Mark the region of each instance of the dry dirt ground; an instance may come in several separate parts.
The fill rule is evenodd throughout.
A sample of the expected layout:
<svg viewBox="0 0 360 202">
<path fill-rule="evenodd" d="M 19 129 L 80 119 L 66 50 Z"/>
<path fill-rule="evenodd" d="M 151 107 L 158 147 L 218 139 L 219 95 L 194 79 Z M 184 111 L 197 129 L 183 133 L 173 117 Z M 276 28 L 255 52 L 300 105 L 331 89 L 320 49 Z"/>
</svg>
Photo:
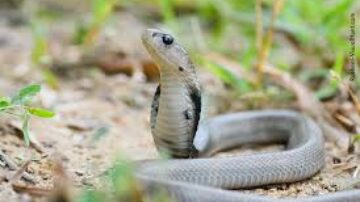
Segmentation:
<svg viewBox="0 0 360 202">
<path fill-rule="evenodd" d="M 108 76 L 96 69 L 90 69 L 79 74 L 75 74 L 68 78 L 60 78 L 60 88 L 55 91 L 43 84 L 43 90 L 37 98 L 35 104 L 53 109 L 57 114 L 55 118 L 47 120 L 35 118 L 31 120 L 31 131 L 44 146 L 46 152 L 41 154 L 31 147 L 27 149 L 16 127 L 19 123 L 11 117 L 1 117 L 0 132 L 0 149 L 20 165 L 25 161 L 31 158 L 32 160 L 26 170 L 35 177 L 35 185 L 19 179 L 11 183 L 20 188 L 24 186 L 48 190 L 53 187 L 54 179 L 54 158 L 59 159 L 72 183 L 76 187 L 92 186 L 97 184 L 97 176 L 109 168 L 118 154 L 132 160 L 158 158 L 152 139 L 150 131 L 149 117 L 151 100 L 156 84 L 144 81 L 141 77 L 135 76 L 131 78 L 121 74 Z M 323 194 L 353 187 L 351 182 L 356 182 L 352 176 L 357 168 L 357 160 L 355 155 L 348 155 L 344 150 L 327 141 L 326 146 L 327 150 L 326 167 L 319 173 L 310 179 L 296 183 L 270 186 L 244 191 L 270 195 L 277 197 L 298 197 Z M 11 95 L 15 90 L 28 83 L 41 81 L 41 75 L 31 67 L 29 58 L 31 49 L 31 34 L 28 28 L 22 27 L 11 27 L 1 24 L 0 29 L 0 91 L 2 95 Z M 218 81 L 202 69 L 199 73 L 203 83 L 217 101 L 210 107 L 221 109 L 225 102 L 218 94 L 224 95 L 223 89 Z M 0 184 L 0 201 L 18 201 L 29 198 L 26 193 L 16 192 L 8 181 L 2 180 Z M 263 147 L 258 146 L 250 148 L 246 147 L 234 152 L 238 155 L 260 151 L 265 151 L 281 149 L 281 146 L 271 146 Z M 6 176 L 9 171 L 5 166 L 0 165 L 0 176 Z M 135 43 L 139 44 L 139 39 L 134 37 Z M 140 46 L 139 50 L 144 54 Z M 214 110 L 211 114 L 219 111 Z M 69 74 L 73 74 L 71 69 Z M 135 36 L 139 35 L 138 31 Z M 123 32 L 122 36 L 126 37 Z"/>
</svg>

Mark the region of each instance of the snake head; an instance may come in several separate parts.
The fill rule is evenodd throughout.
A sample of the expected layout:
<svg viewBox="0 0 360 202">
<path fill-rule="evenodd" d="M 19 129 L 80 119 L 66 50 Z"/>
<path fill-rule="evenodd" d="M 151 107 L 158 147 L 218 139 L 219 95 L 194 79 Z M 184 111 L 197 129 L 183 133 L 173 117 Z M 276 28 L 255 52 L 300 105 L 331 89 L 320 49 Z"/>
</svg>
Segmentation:
<svg viewBox="0 0 360 202">
<path fill-rule="evenodd" d="M 160 68 L 160 72 L 171 70 L 169 71 L 183 72 L 184 76 L 188 72 L 193 70 L 193 66 L 191 61 L 187 52 L 175 39 L 172 35 L 164 31 L 159 30 L 155 29 L 148 29 L 143 32 L 142 36 L 142 40 L 145 47 L 149 53 L 154 59 L 158 64 Z"/>
</svg>

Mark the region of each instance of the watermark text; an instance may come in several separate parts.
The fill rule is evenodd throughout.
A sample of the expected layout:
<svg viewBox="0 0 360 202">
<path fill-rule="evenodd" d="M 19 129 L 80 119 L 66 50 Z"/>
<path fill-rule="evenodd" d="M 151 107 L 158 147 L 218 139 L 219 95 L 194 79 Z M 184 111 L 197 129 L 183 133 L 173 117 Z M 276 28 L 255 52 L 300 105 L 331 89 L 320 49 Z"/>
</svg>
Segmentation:
<svg viewBox="0 0 360 202">
<path fill-rule="evenodd" d="M 350 16 L 350 25 L 349 40 L 350 44 L 349 57 L 349 66 L 347 70 L 347 71 L 350 76 L 350 81 L 354 81 L 355 79 L 355 59 L 356 61 L 355 54 L 355 13 L 351 13 Z"/>
</svg>

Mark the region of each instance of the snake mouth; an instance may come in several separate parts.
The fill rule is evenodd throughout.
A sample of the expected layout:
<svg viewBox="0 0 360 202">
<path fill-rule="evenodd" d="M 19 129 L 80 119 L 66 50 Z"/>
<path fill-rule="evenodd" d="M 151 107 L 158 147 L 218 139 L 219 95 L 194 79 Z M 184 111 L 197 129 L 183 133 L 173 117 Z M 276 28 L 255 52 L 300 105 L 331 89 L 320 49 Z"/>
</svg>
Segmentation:
<svg viewBox="0 0 360 202">
<path fill-rule="evenodd" d="M 147 50 L 148 53 L 153 57 L 159 58 L 158 49 L 157 47 L 156 49 L 155 39 L 154 37 L 158 34 L 160 34 L 160 31 L 155 29 L 146 29 L 142 34 L 141 38 L 143 43 L 143 44 Z"/>
<path fill-rule="evenodd" d="M 146 48 L 151 48 L 152 53 L 153 52 L 155 51 L 154 42 L 154 36 L 155 38 L 158 34 L 159 35 L 163 33 L 159 30 L 155 29 L 147 29 L 145 30 L 144 30 L 141 36 L 142 41 Z"/>
<path fill-rule="evenodd" d="M 156 37 L 160 37 L 166 34 L 168 34 L 167 33 L 157 29 L 146 29 L 142 34 L 141 38 L 144 46 L 149 54 L 153 57 L 158 64 L 160 70 L 165 67 L 165 68 L 169 66 L 176 66 L 173 61 L 166 57 L 166 53 L 164 53 L 164 47 L 162 47 L 158 44 L 156 42 Z M 163 63 L 164 64 L 159 64 L 159 62 Z"/>
<path fill-rule="evenodd" d="M 148 49 L 149 54 L 150 53 L 154 51 L 154 47 L 152 46 L 155 46 L 151 43 L 153 39 L 152 40 L 152 35 L 153 31 L 150 29 L 148 29 L 144 31 L 141 36 L 142 41 L 146 49 Z"/>
</svg>

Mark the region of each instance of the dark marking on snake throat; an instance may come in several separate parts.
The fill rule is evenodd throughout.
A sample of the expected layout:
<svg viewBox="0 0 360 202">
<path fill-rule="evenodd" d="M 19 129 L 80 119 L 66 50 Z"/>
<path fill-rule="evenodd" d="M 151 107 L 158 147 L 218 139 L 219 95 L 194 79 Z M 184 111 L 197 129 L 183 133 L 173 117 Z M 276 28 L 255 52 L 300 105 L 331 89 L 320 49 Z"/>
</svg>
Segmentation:
<svg viewBox="0 0 360 202">
<path fill-rule="evenodd" d="M 155 92 L 154 99 L 158 99 L 160 96 L 160 92 L 161 94 L 160 89 L 160 85 L 159 85 L 156 90 Z M 154 109 L 156 112 L 157 114 L 159 107 L 159 106 L 157 103 L 155 106 L 154 104 Z"/>
<path fill-rule="evenodd" d="M 193 86 L 189 86 L 189 93 L 193 106 L 194 111 L 193 116 L 193 126 L 192 131 L 193 139 L 194 139 L 198 126 L 200 120 L 201 108 L 201 93 L 199 89 L 197 87 Z M 198 152 L 194 146 L 195 145 L 192 145 L 190 150 L 189 157 L 191 158 L 197 156 Z"/>
<path fill-rule="evenodd" d="M 190 97 L 194 108 L 194 134 L 196 133 L 198 125 L 200 119 L 201 107 L 201 95 L 200 90 L 194 87 L 190 87 L 189 90 Z"/>
<path fill-rule="evenodd" d="M 160 136 L 157 136 L 156 139 L 166 144 L 170 147 L 174 147 L 175 145 L 173 141 L 169 140 L 167 140 L 167 139 Z"/>
<path fill-rule="evenodd" d="M 190 120 L 192 118 L 189 110 L 185 110 L 184 112 L 184 116 L 186 120 Z"/>
<path fill-rule="evenodd" d="M 179 71 L 181 71 L 181 72 L 185 69 L 181 66 L 178 67 Z"/>
<path fill-rule="evenodd" d="M 154 128 L 156 124 L 157 114 L 158 116 L 159 104 L 159 100 L 161 92 L 160 89 L 160 85 L 158 85 L 158 87 L 156 89 L 153 99 L 151 107 L 151 118 L 150 116 L 151 127 Z"/>
<path fill-rule="evenodd" d="M 162 137 L 158 137 L 158 135 L 154 140 L 156 146 L 160 151 L 164 151 L 165 153 L 169 154 L 173 157 L 178 158 L 186 158 L 193 157 L 197 154 L 196 150 L 192 150 L 192 147 L 185 149 L 187 148 L 178 148 L 177 144 Z M 195 154 L 195 155 L 192 154 L 196 153 Z"/>
</svg>

